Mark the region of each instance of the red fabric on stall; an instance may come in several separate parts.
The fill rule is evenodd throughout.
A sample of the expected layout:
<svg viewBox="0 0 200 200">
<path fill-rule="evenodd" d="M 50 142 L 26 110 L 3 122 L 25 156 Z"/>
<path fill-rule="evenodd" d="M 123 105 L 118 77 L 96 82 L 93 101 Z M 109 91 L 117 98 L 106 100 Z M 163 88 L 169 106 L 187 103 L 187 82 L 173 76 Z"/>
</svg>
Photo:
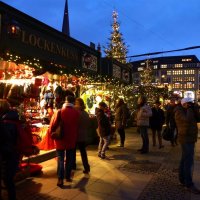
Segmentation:
<svg viewBox="0 0 200 200">
<path fill-rule="evenodd" d="M 54 140 L 51 139 L 50 131 L 49 130 L 51 129 L 48 129 L 46 134 L 42 140 L 42 141 L 37 144 L 37 147 L 41 150 L 50 150 L 55 149 L 55 145 Z"/>
</svg>

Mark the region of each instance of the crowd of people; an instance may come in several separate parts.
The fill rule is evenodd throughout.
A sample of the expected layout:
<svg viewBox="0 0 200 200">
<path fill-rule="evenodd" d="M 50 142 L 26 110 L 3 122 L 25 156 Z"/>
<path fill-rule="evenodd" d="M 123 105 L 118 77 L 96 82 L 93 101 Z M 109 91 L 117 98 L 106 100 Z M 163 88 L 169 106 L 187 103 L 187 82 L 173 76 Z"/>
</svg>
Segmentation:
<svg viewBox="0 0 200 200">
<path fill-rule="evenodd" d="M 162 139 L 162 128 L 165 123 L 170 131 L 170 141 L 172 146 L 180 144 L 181 148 L 181 156 L 179 166 L 179 181 L 181 185 L 191 192 L 196 194 L 200 194 L 200 190 L 194 185 L 192 174 L 193 176 L 194 155 L 195 143 L 197 142 L 198 130 L 197 123 L 200 122 L 200 118 L 199 107 L 197 103 L 195 103 L 193 99 L 188 97 L 176 100 L 175 99 L 171 99 L 169 104 L 165 108 L 165 115 L 164 110 L 160 107 L 161 103 L 156 100 L 152 108 L 148 105 L 146 97 L 140 97 L 138 100 L 138 106 L 136 118 L 138 130 L 141 136 L 142 140 L 142 148 L 138 150 L 143 154 L 149 152 L 149 145 L 148 128 L 152 129 L 152 140 L 153 146 L 156 146 L 156 132 L 158 138 L 159 148 L 163 148 Z"/>
<path fill-rule="evenodd" d="M 165 111 L 161 106 L 161 102 L 157 100 L 154 102 L 153 106 L 148 105 L 147 97 L 141 96 L 138 98 L 136 114 L 137 130 L 141 137 L 141 147 L 138 151 L 142 154 L 149 154 L 149 127 L 152 133 L 152 146 L 156 147 L 158 140 L 158 149 L 164 148 L 162 140 L 162 132 L 164 124 L 171 129 L 171 133 L 172 133 L 170 141 L 172 146 L 180 144 L 182 152 L 179 168 L 179 180 L 182 185 L 192 192 L 200 194 L 200 192 L 194 185 L 192 177 L 192 172 L 194 161 L 194 150 L 198 132 L 197 123 L 200 120 L 198 106 L 189 98 L 184 98 L 177 102 L 177 103 L 172 99 L 169 105 L 165 106 Z M 54 131 L 62 122 L 62 139 L 55 139 L 55 144 L 57 155 L 57 178 L 58 176 L 57 186 L 62 187 L 64 184 L 64 178 L 68 182 L 72 182 L 74 170 L 76 170 L 76 149 L 79 149 L 83 166 L 83 173 L 87 174 L 90 173 L 90 167 L 87 154 L 87 134 L 90 127 L 90 120 L 89 115 L 86 111 L 83 99 L 68 95 L 61 108 L 54 113 L 51 119 L 49 129 L 50 133 Z M 2 178 L 6 187 L 7 187 L 9 199 L 16 200 L 16 195 L 14 183 L 14 179 L 19 161 L 19 155 L 16 148 L 18 133 L 14 127 L 11 131 L 11 126 L 6 126 L 4 117 L 12 114 L 10 120 L 19 120 L 15 111 L 14 116 L 7 101 L 5 100 L 0 100 L 0 123 L 1 129 L 6 133 L 10 132 L 6 139 L 9 140 L 9 148 L 3 148 L 6 146 L 1 143 L 0 150 L 0 158 L 1 168 L 5 165 L 7 170 Z M 106 159 L 106 154 L 109 149 L 109 145 L 113 134 L 111 118 L 108 113 L 108 105 L 104 102 L 100 102 L 95 114 L 96 116 L 98 126 L 97 131 L 99 138 L 98 151 L 97 155 L 101 159 Z M 115 118 L 114 116 L 115 130 L 119 136 L 119 142 L 118 147 L 124 149 L 126 140 L 125 131 L 128 117 L 129 117 L 126 104 L 122 98 L 119 98 L 115 107 Z M 60 112 L 60 118 L 58 117 Z"/>
</svg>

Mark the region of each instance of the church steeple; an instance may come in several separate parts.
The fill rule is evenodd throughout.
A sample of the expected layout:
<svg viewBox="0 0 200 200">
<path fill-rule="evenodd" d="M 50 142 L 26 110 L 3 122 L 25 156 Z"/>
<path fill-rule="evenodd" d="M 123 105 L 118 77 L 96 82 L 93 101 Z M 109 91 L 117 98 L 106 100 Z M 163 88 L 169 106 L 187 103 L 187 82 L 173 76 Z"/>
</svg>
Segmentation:
<svg viewBox="0 0 200 200">
<path fill-rule="evenodd" d="M 69 36 L 70 36 L 69 20 L 68 9 L 68 0 L 66 0 L 65 5 L 64 15 L 63 19 L 62 32 Z"/>
</svg>

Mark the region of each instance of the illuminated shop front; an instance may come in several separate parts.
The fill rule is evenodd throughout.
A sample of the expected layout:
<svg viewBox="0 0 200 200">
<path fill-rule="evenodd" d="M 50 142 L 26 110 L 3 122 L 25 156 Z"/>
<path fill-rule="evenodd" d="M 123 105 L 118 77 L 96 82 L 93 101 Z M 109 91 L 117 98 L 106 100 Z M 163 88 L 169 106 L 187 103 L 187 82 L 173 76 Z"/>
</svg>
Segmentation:
<svg viewBox="0 0 200 200">
<path fill-rule="evenodd" d="M 22 117 L 25 117 L 31 123 L 33 135 L 38 135 L 38 137 L 34 137 L 34 141 L 41 150 L 50 150 L 54 148 L 53 142 L 48 136 L 48 128 L 50 119 L 55 109 L 59 107 L 59 103 L 63 100 L 62 97 L 63 92 L 71 92 L 76 96 L 80 96 L 80 92 L 82 91 L 83 85 L 88 84 L 90 78 L 89 74 L 99 73 L 100 63 L 100 53 L 96 50 L 79 42 L 23 13 L 1 2 L 0 3 L 0 88 L 0 98 L 6 99 L 10 102 L 11 106 L 17 109 Z"/>
<path fill-rule="evenodd" d="M 181 91 L 175 90 L 177 91 L 173 91 L 173 94 L 180 98 L 190 98 L 195 99 L 195 91 Z"/>
<path fill-rule="evenodd" d="M 111 108 L 115 107 L 116 100 L 119 98 L 123 98 L 126 103 L 127 103 L 132 100 L 130 100 L 130 96 L 129 87 L 131 87 L 132 79 L 132 75 L 131 77 L 132 72 L 132 68 L 125 64 L 123 64 L 113 59 L 105 58 L 103 58 L 102 61 L 102 68 L 101 66 L 102 73 L 108 75 L 111 80 L 113 80 L 110 85 L 107 85 L 107 90 L 108 88 L 109 95 L 111 98 L 110 106 Z M 130 105 L 127 106 L 130 107 Z"/>
</svg>

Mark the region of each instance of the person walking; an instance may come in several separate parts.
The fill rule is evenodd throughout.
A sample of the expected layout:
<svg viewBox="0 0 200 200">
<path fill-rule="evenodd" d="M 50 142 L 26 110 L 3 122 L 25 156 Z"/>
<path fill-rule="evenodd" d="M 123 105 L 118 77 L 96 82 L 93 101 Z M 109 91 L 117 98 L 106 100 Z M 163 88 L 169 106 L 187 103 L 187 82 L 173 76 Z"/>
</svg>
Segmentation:
<svg viewBox="0 0 200 200">
<path fill-rule="evenodd" d="M 138 129 L 139 134 L 141 135 L 142 141 L 142 148 L 138 150 L 139 152 L 140 150 L 141 154 L 145 154 L 149 152 L 149 139 L 148 135 L 149 119 L 152 115 L 152 111 L 150 106 L 147 104 L 147 100 L 145 96 L 142 96 L 138 98 L 138 105 L 136 117 L 136 121 Z"/>
<path fill-rule="evenodd" d="M 16 198 L 16 190 L 15 185 L 14 178 L 18 169 L 19 165 L 20 158 L 20 154 L 17 149 L 17 145 L 19 138 L 19 133 L 15 123 L 12 122 L 18 122 L 19 120 L 19 116 L 17 111 L 13 110 L 10 108 L 10 104 L 4 99 L 0 99 L 0 131 L 1 129 L 0 138 L 0 184 L 1 184 L 3 179 L 3 181 L 8 193 L 8 199 L 11 200 L 15 200 Z M 1 198 L 1 190 L 0 192 L 0 200 Z M 1 185 L 0 186 L 0 191 L 1 189 Z"/>
<path fill-rule="evenodd" d="M 119 143 L 118 147 L 124 147 L 125 139 L 125 130 L 127 118 L 127 113 L 126 104 L 125 104 L 123 99 L 119 98 L 121 99 L 118 99 L 118 101 L 116 105 L 115 114 L 115 123 L 116 129 L 120 137 L 120 145 Z"/>
<path fill-rule="evenodd" d="M 99 136 L 98 155 L 100 158 L 105 159 L 106 157 L 106 151 L 108 148 L 111 132 L 111 125 L 109 119 L 105 113 L 107 106 L 105 102 L 101 102 L 99 103 L 99 107 L 96 111 L 96 113 L 98 125 L 97 131 Z"/>
<path fill-rule="evenodd" d="M 75 158 L 75 150 L 77 139 L 79 123 L 80 113 L 74 107 L 74 103 L 75 99 L 74 97 L 70 95 L 66 97 L 66 101 L 63 105 L 62 109 L 60 110 L 61 114 L 61 118 L 63 126 L 63 137 L 64 138 L 55 140 L 56 150 L 58 159 L 57 164 L 57 171 L 58 179 L 57 186 L 62 187 L 64 183 L 63 182 L 63 181 L 65 177 L 67 182 L 71 182 L 72 180 L 71 173 Z M 55 120 L 52 121 L 51 128 L 51 132 L 57 128 L 59 120 L 58 115 L 59 110 L 56 114 Z"/>
<path fill-rule="evenodd" d="M 161 135 L 163 124 L 165 123 L 165 119 L 164 112 L 160 107 L 161 104 L 160 101 L 156 101 L 154 104 L 154 106 L 152 108 L 152 116 L 150 118 L 150 127 L 152 131 L 152 138 L 153 146 L 156 146 L 156 134 L 157 134 L 159 146 L 159 149 L 164 147 L 162 143 L 162 133 Z"/>
<path fill-rule="evenodd" d="M 194 161 L 194 155 L 195 143 L 197 142 L 198 130 L 197 123 L 199 119 L 199 111 L 195 106 L 193 102 L 193 99 L 189 98 L 183 98 L 181 101 L 181 106 L 176 107 L 174 111 L 175 113 L 175 120 L 178 130 L 178 140 L 181 146 L 181 157 L 179 165 L 179 180 L 182 185 L 186 187 L 186 189 L 193 193 L 198 194 L 200 194 L 200 190 L 196 188 L 196 187 L 193 182 L 193 177 L 192 177 Z"/>
<path fill-rule="evenodd" d="M 88 174 L 90 171 L 90 166 L 88 162 L 87 152 L 86 150 L 87 136 L 89 131 L 90 125 L 90 120 L 89 115 L 85 110 L 86 107 L 85 106 L 83 99 L 79 98 L 76 98 L 75 103 L 75 109 L 77 109 L 80 113 L 80 121 L 78 130 L 77 147 L 80 151 L 82 162 L 84 168 L 83 173 Z M 76 159 L 75 160 L 75 166 L 74 166 L 76 169 Z M 75 157 L 76 158 L 76 155 Z"/>
</svg>

